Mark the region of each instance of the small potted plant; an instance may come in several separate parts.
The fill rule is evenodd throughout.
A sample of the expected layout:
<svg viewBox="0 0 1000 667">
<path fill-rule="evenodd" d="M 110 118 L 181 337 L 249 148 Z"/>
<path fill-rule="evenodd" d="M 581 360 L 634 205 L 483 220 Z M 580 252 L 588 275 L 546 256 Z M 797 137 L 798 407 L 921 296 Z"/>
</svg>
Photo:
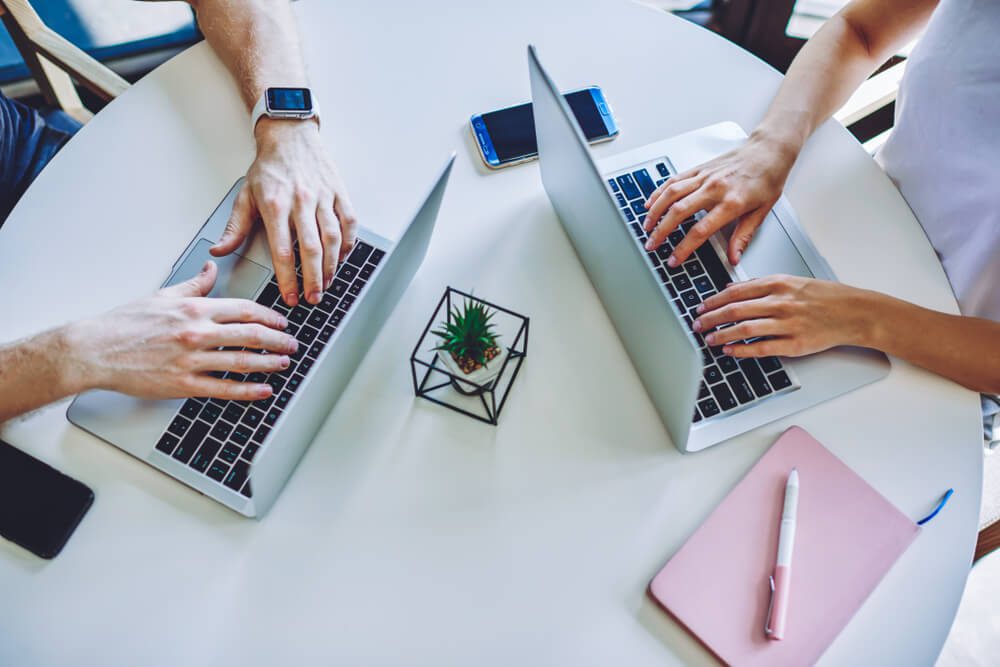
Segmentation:
<svg viewBox="0 0 1000 667">
<path fill-rule="evenodd" d="M 435 348 L 439 358 L 453 377 L 452 384 L 456 390 L 467 395 L 478 395 L 489 389 L 493 381 L 503 368 L 507 352 L 499 344 L 494 325 L 490 321 L 495 313 L 484 304 L 466 299 L 461 309 L 455 306 L 440 329 L 431 333 L 442 340 Z"/>
</svg>

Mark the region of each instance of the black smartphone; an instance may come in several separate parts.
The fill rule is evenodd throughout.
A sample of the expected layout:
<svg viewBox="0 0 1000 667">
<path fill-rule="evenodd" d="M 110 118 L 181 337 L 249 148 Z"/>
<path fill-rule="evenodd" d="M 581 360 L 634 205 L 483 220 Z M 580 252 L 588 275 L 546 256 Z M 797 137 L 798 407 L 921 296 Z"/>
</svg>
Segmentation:
<svg viewBox="0 0 1000 667">
<path fill-rule="evenodd" d="M 89 487 L 10 445 L 0 440 L 0 535 L 43 558 L 50 559 L 58 555 L 92 504 L 95 495 Z"/>
<path fill-rule="evenodd" d="M 481 157 L 486 166 L 495 169 L 513 165 L 537 158 L 537 143 L 531 103 L 527 103 L 473 116 L 470 120 L 471 129 L 477 143 Z M 611 109 L 600 87 L 593 86 L 584 89 L 571 92 L 564 95 L 588 141 L 594 143 L 611 140 L 620 133 Z"/>
</svg>

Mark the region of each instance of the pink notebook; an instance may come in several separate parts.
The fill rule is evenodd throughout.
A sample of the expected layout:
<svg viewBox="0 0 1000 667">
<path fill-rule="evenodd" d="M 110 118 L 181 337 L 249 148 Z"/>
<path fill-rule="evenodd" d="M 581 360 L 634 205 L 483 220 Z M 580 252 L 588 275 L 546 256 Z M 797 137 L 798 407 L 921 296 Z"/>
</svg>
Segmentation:
<svg viewBox="0 0 1000 667">
<path fill-rule="evenodd" d="M 650 583 L 649 594 L 723 662 L 733 665 L 813 665 L 916 536 L 920 528 L 803 429 L 789 427 Z M 777 641 L 767 639 L 763 631 L 770 593 L 768 579 L 774 569 L 781 511 L 787 477 L 793 466 L 799 470 L 800 482 L 798 513 L 785 639 Z"/>
</svg>

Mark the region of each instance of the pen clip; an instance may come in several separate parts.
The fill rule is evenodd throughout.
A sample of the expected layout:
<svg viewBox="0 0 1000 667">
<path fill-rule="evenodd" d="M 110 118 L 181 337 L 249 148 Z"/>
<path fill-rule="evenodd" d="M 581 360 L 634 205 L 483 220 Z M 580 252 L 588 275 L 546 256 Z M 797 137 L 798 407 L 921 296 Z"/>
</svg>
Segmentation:
<svg viewBox="0 0 1000 667">
<path fill-rule="evenodd" d="M 765 635 L 771 635 L 773 631 L 770 626 L 770 622 L 773 608 L 775 589 L 775 583 L 773 575 L 769 577 L 770 594 L 768 608 L 766 614 L 764 630 Z"/>
</svg>

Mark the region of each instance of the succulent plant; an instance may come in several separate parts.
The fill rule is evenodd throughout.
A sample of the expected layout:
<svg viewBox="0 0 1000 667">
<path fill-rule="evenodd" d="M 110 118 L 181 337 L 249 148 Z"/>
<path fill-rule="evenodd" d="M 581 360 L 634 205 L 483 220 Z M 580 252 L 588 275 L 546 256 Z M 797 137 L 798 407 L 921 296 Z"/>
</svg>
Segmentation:
<svg viewBox="0 0 1000 667">
<path fill-rule="evenodd" d="M 431 333 L 441 339 L 441 343 L 433 349 L 448 352 L 457 360 L 466 360 L 477 369 L 497 355 L 497 335 L 491 320 L 495 313 L 482 304 L 466 300 L 461 310 L 457 307 L 453 308 L 448 321 L 444 323 L 443 328 Z"/>
</svg>

